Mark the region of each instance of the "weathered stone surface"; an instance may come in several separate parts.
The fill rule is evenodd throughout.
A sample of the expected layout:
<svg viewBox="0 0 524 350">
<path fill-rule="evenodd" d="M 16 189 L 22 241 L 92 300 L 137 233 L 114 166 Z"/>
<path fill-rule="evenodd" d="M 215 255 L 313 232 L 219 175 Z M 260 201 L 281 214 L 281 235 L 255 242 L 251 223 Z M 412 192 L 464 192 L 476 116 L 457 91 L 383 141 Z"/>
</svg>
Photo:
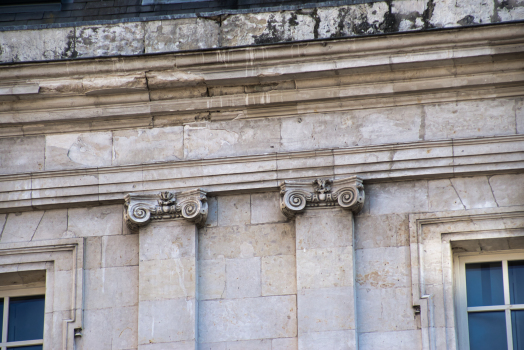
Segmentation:
<svg viewBox="0 0 524 350">
<path fill-rule="evenodd" d="M 344 247 L 352 246 L 353 242 L 353 233 L 352 214 L 344 209 L 332 210 L 321 210 L 309 210 L 308 213 L 296 221 L 297 250 L 319 248 Z"/>
<path fill-rule="evenodd" d="M 353 251 L 352 247 L 344 247 L 336 248 L 324 248 L 297 250 L 296 254 L 297 268 L 297 288 L 299 291 L 303 289 L 353 286 Z"/>
<path fill-rule="evenodd" d="M 357 335 L 355 330 L 340 330 L 339 331 L 309 332 L 301 335 L 298 340 L 299 349 L 304 350 L 328 349 L 339 350 L 351 350 L 356 348 L 356 339 Z"/>
<path fill-rule="evenodd" d="M 496 207 L 497 205 L 490 185 L 487 177 L 483 176 L 482 177 L 460 178 L 452 178 L 451 182 L 460 197 L 462 203 L 467 209 Z"/>
<path fill-rule="evenodd" d="M 185 159 L 206 158 L 210 158 L 234 155 L 261 154 L 279 151 L 280 135 L 280 122 L 276 119 L 261 119 L 259 120 L 244 120 L 210 123 L 206 122 L 190 124 L 184 127 L 185 153 Z"/>
<path fill-rule="evenodd" d="M 183 146 L 183 127 L 173 127 L 146 129 L 114 131 L 113 136 L 113 146 L 114 158 L 113 165 L 121 165 L 147 163 L 158 161 L 170 161 L 182 159 L 184 155 Z"/>
<path fill-rule="evenodd" d="M 273 339 L 272 342 L 272 350 L 297 350 L 298 348 L 298 339 L 296 338 L 281 338 L 277 339 Z"/>
<path fill-rule="evenodd" d="M 302 150 L 359 146 L 372 144 L 416 141 L 420 139 L 422 111 L 421 107 L 405 107 L 399 108 L 378 109 L 322 114 L 305 115 L 298 118 L 287 118 L 282 120 L 282 139 L 281 151 L 297 151 Z"/>
<path fill-rule="evenodd" d="M 389 215 L 365 216 L 355 216 L 355 249 L 363 249 L 385 247 L 409 246 L 409 226 L 408 215 L 404 214 L 391 214 Z"/>
<path fill-rule="evenodd" d="M 225 259 L 219 259 L 215 260 L 202 260 L 198 261 L 198 275 L 199 273 L 198 288 L 199 292 L 198 296 L 200 300 L 217 299 L 225 298 L 226 294 L 226 264 Z"/>
<path fill-rule="evenodd" d="M 108 25 L 80 26 L 76 28 L 76 42 L 75 47 L 78 57 L 112 56 L 121 55 L 131 55 L 144 53 L 144 22 L 130 22 Z"/>
<path fill-rule="evenodd" d="M 361 249 L 356 251 L 356 267 L 357 271 L 356 280 L 358 287 L 373 288 L 385 288 L 400 287 L 411 288 L 411 281 L 410 258 L 409 247 L 384 247 L 386 248 Z"/>
<path fill-rule="evenodd" d="M 68 210 L 68 231 L 76 237 L 104 236 L 113 235 L 118 235 L 122 234 L 123 213 L 123 209 L 121 205 L 113 205 L 109 206 L 104 206 L 88 208 L 74 208 Z"/>
<path fill-rule="evenodd" d="M 85 292 L 85 309 L 99 309 L 117 307 L 136 306 L 138 302 L 138 281 L 139 273 L 137 265 L 128 267 L 120 267 L 85 270 L 85 284 L 90 287 Z"/>
<path fill-rule="evenodd" d="M 358 328 L 359 332 L 383 332 L 413 329 L 418 329 L 412 308 L 411 288 L 367 288 L 357 288 L 357 312 Z"/>
<path fill-rule="evenodd" d="M 248 258 L 256 256 L 289 255 L 295 255 L 295 231 L 293 223 L 281 223 L 279 224 L 270 224 L 242 227 L 237 226 L 229 227 L 212 227 L 200 230 L 199 253 L 199 259 L 213 259 L 225 257 L 230 259 L 239 258 Z"/>
<path fill-rule="evenodd" d="M 210 227 L 217 226 L 218 224 L 218 202 L 217 197 L 208 197 L 207 204 L 208 202 L 208 214 L 206 223 L 206 227 Z"/>
<path fill-rule="evenodd" d="M 405 330 L 407 331 L 383 332 L 363 333 L 359 335 L 359 348 L 365 350 L 405 350 L 420 349 L 422 346 L 421 332 L 418 330 Z"/>
<path fill-rule="evenodd" d="M 296 336 L 297 331 L 296 308 L 296 296 L 272 296 L 268 297 L 212 301 L 202 301 L 199 306 L 199 336 L 200 342 L 213 342 L 243 340 L 273 338 L 283 338 Z"/>
<path fill-rule="evenodd" d="M 41 211 L 33 211 L 35 212 L 12 213 L 9 214 L 3 227 L 0 238 L 0 243 L 17 242 L 30 241 L 33 237 L 42 219 L 44 213 Z"/>
<path fill-rule="evenodd" d="M 56 135 L 46 135 L 45 155 L 46 159 L 45 164 L 45 170 L 51 170 L 66 169 L 87 167 L 110 166 L 112 162 L 112 132 L 101 132 L 97 133 L 70 134 Z"/>
<path fill-rule="evenodd" d="M 44 170 L 45 158 L 44 152 L 45 148 L 45 138 L 41 136 L 34 137 L 6 138 L 0 139 L 0 174 L 34 172 Z"/>
<path fill-rule="evenodd" d="M 273 350 L 272 346 L 271 341 L 270 339 L 262 339 L 260 340 L 252 340 L 232 342 L 227 342 L 227 350 Z"/>
<path fill-rule="evenodd" d="M 148 87 L 151 89 L 167 89 L 171 88 L 184 87 L 184 90 L 188 91 L 188 88 L 204 83 L 204 77 L 200 75 L 188 72 L 176 70 L 174 71 L 167 71 L 151 72 L 147 72 L 147 77 Z"/>
<path fill-rule="evenodd" d="M 135 90 L 147 90 L 147 84 L 144 73 L 140 74 L 115 75 L 97 76 L 88 76 L 83 78 L 82 81 L 83 91 L 89 95 L 95 95 L 115 93 L 131 92 Z"/>
<path fill-rule="evenodd" d="M 67 210 L 63 209 L 58 210 L 46 210 L 43 215 L 33 235 L 32 240 L 37 240 L 54 239 L 65 238 L 70 236 L 67 232 L 68 215 Z"/>
<path fill-rule="evenodd" d="M 398 30 L 402 32 L 406 31 L 422 29 L 424 26 L 424 21 L 422 16 L 426 8 L 427 2 L 423 0 L 397 0 L 391 2 L 391 11 L 395 16 L 398 26 Z"/>
<path fill-rule="evenodd" d="M 272 295 L 296 294 L 296 259 L 294 255 L 281 255 L 279 256 L 273 256 L 263 257 L 261 261 L 261 272 L 262 294 L 263 296 Z"/>
<path fill-rule="evenodd" d="M 424 107 L 426 113 L 425 122 L 425 140 L 435 139 L 460 138 L 514 134 L 516 129 L 515 122 L 515 101 L 508 99 L 499 99 L 497 100 L 469 101 L 454 103 L 446 103 L 435 105 L 428 105 Z"/>
<path fill-rule="evenodd" d="M 31 30 L 21 31 L 3 31 L 0 37 L 0 62 L 15 62 L 32 61 L 53 60 L 70 58 L 74 58 L 76 54 L 74 50 L 74 28 L 56 28 L 52 29 Z"/>
<path fill-rule="evenodd" d="M 297 295 L 298 305 L 299 311 L 298 316 L 299 334 L 303 333 L 354 329 L 355 325 L 354 295 L 352 287 L 336 288 L 325 288 L 299 291 Z"/>
<path fill-rule="evenodd" d="M 523 174 L 509 174 L 505 175 L 496 175 L 488 178 L 489 183 L 496 201 L 497 205 L 502 207 L 505 206 L 522 205 L 524 202 L 524 178 Z"/>
<path fill-rule="evenodd" d="M 103 236 L 101 239 L 101 267 L 134 266 L 138 265 L 139 257 L 139 235 L 112 235 L 110 236 Z"/>
<path fill-rule="evenodd" d="M 189 298 L 194 298 L 196 294 L 195 288 L 196 286 L 196 269 L 194 257 L 184 257 L 184 258 L 164 260 L 153 260 L 141 261 L 139 265 L 140 283 L 140 301 L 161 300 L 186 297 Z"/>
<path fill-rule="evenodd" d="M 434 2 L 433 14 L 430 20 L 431 24 L 436 27 L 452 27 L 486 23 L 490 23 L 494 12 L 494 5 L 493 1 L 487 0 L 483 0 L 472 2 L 467 1 L 457 2 L 453 0 L 438 0 Z"/>
<path fill-rule="evenodd" d="M 439 180 L 428 181 L 428 189 L 429 211 L 435 211 L 456 210 L 465 209 L 465 207 L 461 200 L 457 191 L 450 179 L 445 179 Z"/>
<path fill-rule="evenodd" d="M 427 211 L 428 206 L 427 191 L 427 181 L 405 181 L 407 182 L 395 183 L 373 184 L 366 186 L 366 195 L 369 199 L 370 207 L 370 214 L 375 215 L 398 213 L 407 213 Z"/>
<path fill-rule="evenodd" d="M 251 194 L 251 223 L 256 224 L 278 222 L 284 222 L 288 220 L 282 213 L 280 206 L 280 196 L 278 192 L 268 192 L 270 193 Z"/>
<path fill-rule="evenodd" d="M 261 296 L 261 261 L 259 257 L 244 259 L 226 259 L 226 297 L 230 299 L 237 298 L 244 298 Z"/>
<path fill-rule="evenodd" d="M 251 214 L 251 202 L 250 195 L 236 195 L 232 196 L 220 196 L 218 199 L 218 226 L 229 226 L 238 225 L 249 224 L 251 220 L 250 216 Z"/>
<path fill-rule="evenodd" d="M 140 257 L 140 261 L 174 259 L 178 259 L 186 257 L 194 257 L 196 252 L 196 247 L 195 224 L 184 221 L 178 220 L 174 221 L 154 222 L 140 229 L 140 249 L 139 253 Z"/>
<path fill-rule="evenodd" d="M 219 46 L 219 34 L 220 26 L 218 22 L 210 19 L 202 18 L 189 18 L 187 19 L 167 20 L 146 22 L 145 27 L 145 53 L 191 50 L 214 48 Z"/>
<path fill-rule="evenodd" d="M 178 298 L 178 299 L 155 301 L 144 301 L 140 302 L 139 311 L 139 330 L 138 341 L 139 345 L 143 344 L 166 343 L 182 341 L 194 341 L 195 333 L 195 299 Z M 165 344 L 160 344 L 163 345 L 155 349 L 165 349 L 170 345 Z"/>
<path fill-rule="evenodd" d="M 524 99 L 519 99 L 521 100 L 516 101 L 516 130 L 518 134 L 524 134 Z M 524 12 L 524 5 L 522 8 Z"/>
</svg>

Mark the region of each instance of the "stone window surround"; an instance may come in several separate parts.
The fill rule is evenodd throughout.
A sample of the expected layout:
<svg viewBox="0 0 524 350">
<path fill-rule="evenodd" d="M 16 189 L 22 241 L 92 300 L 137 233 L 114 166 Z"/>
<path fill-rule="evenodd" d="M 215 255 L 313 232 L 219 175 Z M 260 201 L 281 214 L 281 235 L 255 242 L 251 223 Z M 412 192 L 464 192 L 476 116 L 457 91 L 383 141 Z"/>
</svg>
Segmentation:
<svg viewBox="0 0 524 350">
<path fill-rule="evenodd" d="M 84 244 L 84 238 L 71 238 L 73 239 L 49 240 L 34 242 L 0 244 L 0 273 L 5 273 L 21 271 L 46 270 L 45 294 L 44 347 L 51 349 L 74 350 L 74 337 L 80 335 L 83 324 L 83 318 L 84 280 L 83 276 Z M 61 314 L 60 318 L 55 314 Z"/>
<path fill-rule="evenodd" d="M 453 350 L 460 349 L 458 345 L 456 308 L 457 302 L 456 280 L 457 275 L 455 257 L 453 247 L 458 242 L 496 239 L 500 240 L 513 237 L 522 237 L 524 233 L 524 206 L 507 208 L 479 209 L 419 214 L 410 214 L 409 219 L 413 307 L 416 313 L 420 313 L 421 321 L 423 350 L 438 350 L 442 349 Z"/>
</svg>

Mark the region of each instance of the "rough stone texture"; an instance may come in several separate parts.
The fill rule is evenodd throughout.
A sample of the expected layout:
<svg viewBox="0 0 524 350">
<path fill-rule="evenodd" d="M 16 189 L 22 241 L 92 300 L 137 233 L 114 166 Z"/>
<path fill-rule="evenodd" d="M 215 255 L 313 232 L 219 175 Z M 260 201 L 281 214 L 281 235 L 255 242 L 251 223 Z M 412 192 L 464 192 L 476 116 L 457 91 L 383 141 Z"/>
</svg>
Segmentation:
<svg viewBox="0 0 524 350">
<path fill-rule="evenodd" d="M 249 195 L 239 195 L 235 196 L 223 196 L 219 197 L 218 210 L 218 226 L 229 226 L 246 224 L 250 224 L 250 202 L 251 200 Z"/>
<path fill-rule="evenodd" d="M 0 39 L 0 62 L 12 62 L 35 61 L 65 59 L 77 56 L 74 51 L 75 28 L 56 28 L 54 29 L 48 29 L 24 31 L 23 32 L 15 31 L 1 32 Z"/>
<path fill-rule="evenodd" d="M 112 25 L 104 25 L 82 26 L 76 28 L 76 42 L 75 49 L 78 57 L 90 57 L 124 55 L 134 55 L 144 53 L 144 24 L 140 22 L 131 22 L 129 23 L 123 23 Z"/>
<path fill-rule="evenodd" d="M 492 22 L 492 20 L 494 13 L 494 1 L 488 0 L 483 0 L 471 2 L 467 1 L 458 2 L 454 0 L 436 0 L 434 2 L 433 15 L 430 21 L 431 24 L 436 27 L 455 27 L 461 25 L 466 25 L 488 23 Z"/>
<path fill-rule="evenodd" d="M 280 207 L 280 196 L 278 192 L 269 193 L 251 194 L 251 223 L 254 224 L 266 223 L 275 222 L 284 222 L 288 220 L 282 213 Z"/>
<path fill-rule="evenodd" d="M 123 209 L 121 205 L 114 205 L 112 206 L 104 206 L 89 208 L 79 208 L 69 209 L 68 212 L 67 231 L 74 237 L 80 237 L 101 236 L 118 235 L 122 235 L 123 215 Z"/>
<path fill-rule="evenodd" d="M 192 18 L 190 19 L 167 20 L 159 21 L 153 21 L 145 23 L 145 53 L 193 50 L 208 48 L 214 48 L 218 47 L 219 23 L 213 20 L 202 18 Z"/>
<path fill-rule="evenodd" d="M 46 165 L 46 170 L 52 170 L 82 167 L 87 167 L 110 166 L 112 159 L 112 134 L 108 132 L 100 133 L 71 134 L 57 135 L 50 135 L 46 136 L 46 145 L 45 149 Z"/>
<path fill-rule="evenodd" d="M 0 173 L 9 173 L 16 172 L 16 173 L 40 171 L 44 170 L 45 158 L 44 159 L 45 138 L 41 136 L 37 136 L 35 137 L 7 138 L 0 139 Z"/>
</svg>

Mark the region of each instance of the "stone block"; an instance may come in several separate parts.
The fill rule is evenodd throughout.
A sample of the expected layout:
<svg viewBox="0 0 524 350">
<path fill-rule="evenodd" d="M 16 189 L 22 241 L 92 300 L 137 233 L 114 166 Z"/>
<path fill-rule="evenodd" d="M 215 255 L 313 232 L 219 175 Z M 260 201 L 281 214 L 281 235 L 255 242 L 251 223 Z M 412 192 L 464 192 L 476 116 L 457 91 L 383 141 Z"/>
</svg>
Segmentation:
<svg viewBox="0 0 524 350">
<path fill-rule="evenodd" d="M 356 330 L 340 330 L 338 331 L 312 332 L 301 334 L 298 339 L 298 348 L 301 350 L 316 350 L 320 349 L 341 350 L 352 350 L 356 349 Z M 369 349 L 375 349 L 374 347 Z"/>
<path fill-rule="evenodd" d="M 138 306 L 129 306 L 131 307 L 112 308 L 112 335 L 111 340 L 112 349 L 118 350 L 133 349 L 137 348 L 138 328 Z"/>
<path fill-rule="evenodd" d="M 355 216 L 355 249 L 361 249 L 385 247 L 409 246 L 409 223 L 407 214 L 390 214 L 388 215 L 366 216 Z"/>
<path fill-rule="evenodd" d="M 227 350 L 272 350 L 272 346 L 271 339 L 260 339 L 256 340 L 251 340 L 231 342 L 227 342 Z"/>
<path fill-rule="evenodd" d="M 428 205 L 430 211 L 438 211 L 457 210 L 466 209 L 459 196 L 458 193 L 450 179 L 443 179 L 441 180 L 434 180 L 428 181 L 428 198 L 429 202 Z"/>
<path fill-rule="evenodd" d="M 66 238 L 69 236 L 67 232 L 67 225 L 68 217 L 66 209 L 61 209 L 57 210 L 46 210 L 43 214 L 41 220 L 36 229 L 32 240 L 38 240 L 55 239 Z"/>
<path fill-rule="evenodd" d="M 189 341 L 194 343 L 195 335 L 195 313 L 196 307 L 194 299 L 178 298 L 178 299 L 155 301 L 141 301 L 139 307 L 139 327 L 138 342 L 140 347 L 144 344 L 154 344 L 176 342 Z M 156 347 L 156 349 L 169 349 L 165 344 L 163 347 Z"/>
<path fill-rule="evenodd" d="M 498 16 L 502 22 L 511 21 L 521 20 L 524 16 L 524 7 L 521 2 L 519 7 L 519 3 L 514 3 L 516 4 L 512 6 L 496 7 L 495 10 Z"/>
<path fill-rule="evenodd" d="M 340 209 L 323 209 L 315 210 L 311 209 L 296 218 L 296 250 L 320 248 L 341 247 L 353 246 L 353 228 L 352 213 L 346 210 Z"/>
<path fill-rule="evenodd" d="M 521 100 L 516 101 L 516 121 L 517 133 L 520 134 L 524 134 L 524 99 L 519 99 Z M 522 11 L 524 12 L 524 7 L 521 7 Z M 523 13 L 523 17 L 524 19 L 524 15 Z"/>
<path fill-rule="evenodd" d="M 297 350 L 298 348 L 298 339 L 296 338 L 281 338 L 277 339 L 273 339 L 272 342 L 272 350 Z"/>
<path fill-rule="evenodd" d="M 4 138 L 0 139 L 0 165 L 1 163 L 0 172 L 2 174 L 25 173 L 43 171 L 45 166 L 45 140 L 43 136 L 36 136 L 32 137 L 28 136 L 27 137 L 13 138 Z"/>
<path fill-rule="evenodd" d="M 268 223 L 279 222 L 285 222 L 289 220 L 282 214 L 280 207 L 280 194 L 277 192 L 267 192 L 269 193 L 251 194 L 251 223 L 254 224 Z"/>
<path fill-rule="evenodd" d="M 9 213 L 0 236 L 0 243 L 19 242 L 26 242 L 31 241 L 42 219 L 44 212 L 42 211 L 35 211 L 31 212 Z"/>
<path fill-rule="evenodd" d="M 250 195 L 236 195 L 232 196 L 222 196 L 218 197 L 218 222 L 219 226 L 227 226 L 249 224 L 251 220 L 250 216 L 251 208 L 251 200 Z"/>
<path fill-rule="evenodd" d="M 151 260 L 141 261 L 139 265 L 140 282 L 139 295 L 140 301 L 172 299 L 185 297 L 194 298 L 196 294 L 195 288 L 196 286 L 196 269 L 194 257 L 184 257 L 179 259 L 159 260 Z"/>
<path fill-rule="evenodd" d="M 87 237 L 85 240 L 85 252 L 84 269 L 100 269 L 102 266 L 101 262 L 102 260 L 102 237 Z"/>
<path fill-rule="evenodd" d="M 266 119 L 242 120 L 235 120 L 224 122 L 215 122 L 211 123 L 205 122 L 190 124 L 184 126 L 184 133 L 185 159 L 194 159 L 261 154 L 278 152 L 280 143 L 280 121 L 277 119 Z"/>
<path fill-rule="evenodd" d="M 218 342 L 216 343 L 199 343 L 199 350 L 227 350 L 227 342 Z"/>
<path fill-rule="evenodd" d="M 356 257 L 355 261 L 357 274 L 356 281 L 359 287 L 374 288 L 411 287 L 411 276 L 410 253 L 409 247 L 387 247 L 385 248 L 363 249 L 355 251 Z"/>
<path fill-rule="evenodd" d="M 342 288 L 328 288 L 300 290 L 297 295 L 298 307 L 298 327 L 299 339 L 303 333 L 316 332 L 346 330 L 355 329 L 354 290 L 352 286 Z"/>
<path fill-rule="evenodd" d="M 489 183 L 493 192 L 494 197 L 498 206 L 507 206 L 520 205 L 524 204 L 524 178 L 523 174 L 509 174 L 505 175 L 496 175 L 488 178 Z"/>
<path fill-rule="evenodd" d="M 97 132 L 93 133 L 46 135 L 45 156 L 46 160 L 45 165 L 45 170 L 57 170 L 77 168 L 111 166 L 112 162 L 112 145 L 113 141 L 111 132 Z"/>
<path fill-rule="evenodd" d="M 295 255 L 295 231 L 293 223 L 280 223 L 278 224 L 269 224 L 245 226 L 217 227 L 211 227 L 200 230 L 199 253 L 199 259 L 234 258 L 248 258 L 256 256 L 289 255 Z"/>
<path fill-rule="evenodd" d="M 261 276 L 262 294 L 263 296 L 272 295 L 296 294 L 297 289 L 296 268 L 296 259 L 295 255 L 281 255 L 279 256 L 271 256 L 263 257 L 261 261 Z"/>
<path fill-rule="evenodd" d="M 68 209 L 68 231 L 76 237 L 86 237 L 99 236 L 118 235 L 122 234 L 123 212 L 123 205 L 110 205 L 108 206 L 104 206 L 85 208 L 78 208 Z"/>
<path fill-rule="evenodd" d="M 483 137 L 489 136 L 514 134 L 516 129 L 515 120 L 515 101 L 508 99 L 499 99 L 495 100 L 487 100 L 455 102 L 423 106 L 426 113 L 425 122 L 425 139 L 428 140 L 458 138 Z"/>
<path fill-rule="evenodd" d="M 422 347 L 421 330 L 408 330 L 406 331 L 383 332 L 361 333 L 359 335 L 359 347 L 362 349 L 385 350 L 406 350 L 421 349 Z"/>
<path fill-rule="evenodd" d="M 113 132 L 113 146 L 114 156 L 113 165 L 118 165 L 139 164 L 164 161 L 182 160 L 184 155 L 183 144 L 183 126 L 170 127 L 147 129 L 121 130 Z"/>
<path fill-rule="evenodd" d="M 213 227 L 218 225 L 218 202 L 217 197 L 208 197 L 207 204 L 208 202 L 208 214 L 205 226 L 208 227 Z"/>
<path fill-rule="evenodd" d="M 138 346 L 138 350 L 197 350 L 197 346 L 195 342 L 191 340 L 191 341 L 170 342 L 168 343 L 158 343 L 142 344 Z"/>
<path fill-rule="evenodd" d="M 138 303 L 138 278 L 139 274 L 138 267 L 122 267 L 106 268 L 85 270 L 85 309 L 101 309 L 111 307 L 118 307 L 133 306 Z"/>
<path fill-rule="evenodd" d="M 101 240 L 101 263 L 102 267 L 134 266 L 138 265 L 139 255 L 139 235 L 114 235 L 112 236 L 103 236 Z"/>
<path fill-rule="evenodd" d="M 358 328 L 359 332 L 384 332 L 391 331 L 412 330 L 417 329 L 417 324 L 412 307 L 412 301 L 411 288 L 357 288 L 357 312 Z"/>
<path fill-rule="evenodd" d="M 298 291 L 305 289 L 312 289 L 338 287 L 353 286 L 353 247 L 336 247 L 334 248 L 325 248 L 297 250 L 296 253 L 297 275 L 297 287 Z"/>
<path fill-rule="evenodd" d="M 258 256 L 254 258 L 242 259 L 226 259 L 226 297 L 230 299 L 233 298 L 245 298 L 261 296 L 261 260 Z"/>
<path fill-rule="evenodd" d="M 215 342 L 275 338 L 284 338 L 295 337 L 297 333 L 296 306 L 296 296 L 276 296 L 255 298 L 201 301 L 199 305 L 199 342 Z"/>
<path fill-rule="evenodd" d="M 460 198 L 461 202 L 466 209 L 498 207 L 489 182 L 487 177 L 482 176 L 480 177 L 458 178 L 453 178 L 450 180 Z"/>
<path fill-rule="evenodd" d="M 226 287 L 226 266 L 225 259 L 218 259 L 216 260 L 202 260 L 198 261 L 198 271 L 199 277 L 198 288 L 199 292 L 198 295 L 200 300 L 215 299 L 220 299 L 225 297 Z"/>
<path fill-rule="evenodd" d="M 154 222 L 140 229 L 139 237 L 140 243 L 140 248 L 139 253 L 140 261 L 171 259 L 177 259 L 185 257 L 195 257 L 196 251 L 196 229 L 194 224 L 183 220 L 173 220 L 175 221 Z"/>
<path fill-rule="evenodd" d="M 82 79 L 82 84 L 83 92 L 87 95 L 101 95 L 119 93 L 134 93 L 141 90 L 145 92 L 148 87 L 144 72 L 137 74 L 109 74 L 101 76 L 87 76 Z"/>
<path fill-rule="evenodd" d="M 145 22 L 145 53 L 166 52 L 174 51 L 193 50 L 215 48 L 219 46 L 219 40 L 220 24 L 215 20 L 203 18 L 189 18 L 182 19 L 155 21 Z"/>
<path fill-rule="evenodd" d="M 420 139 L 422 111 L 421 107 L 401 107 L 397 108 L 372 109 L 324 114 L 316 114 L 304 115 L 299 118 L 288 118 L 282 119 L 282 130 L 281 151 L 296 151 L 317 149 L 338 148 L 400 142 L 414 142 Z"/>
<path fill-rule="evenodd" d="M 11 31 L 4 31 L 0 37 L 0 62 L 15 62 L 36 61 L 66 59 L 74 56 L 74 36 L 75 28 L 69 27 L 67 28 L 59 28 L 35 30 Z"/>
<path fill-rule="evenodd" d="M 438 27 L 455 27 L 468 25 L 490 23 L 493 15 L 495 6 L 491 0 L 467 1 L 456 2 L 452 0 L 440 0 L 435 1 L 434 6 L 430 20 L 431 25 Z"/>
<path fill-rule="evenodd" d="M 76 36 L 75 47 L 78 57 L 120 56 L 121 55 L 134 55 L 144 53 L 144 22 L 128 22 L 109 25 L 89 25 L 76 27 Z"/>
<path fill-rule="evenodd" d="M 112 350 L 111 340 L 112 336 L 112 308 L 103 308 L 105 309 L 85 310 L 84 313 L 84 328 L 82 332 L 82 336 L 79 340 L 80 350 L 96 349 L 105 350 Z"/>
<path fill-rule="evenodd" d="M 321 7 L 317 10 L 319 25 L 318 32 L 318 36 L 322 38 L 331 38 L 369 34 L 374 34 L 383 32 L 383 24 L 385 16 L 388 11 L 388 5 L 379 2 L 368 4 L 354 4 L 350 6 L 328 7 Z"/>
<path fill-rule="evenodd" d="M 407 181 L 399 183 L 387 183 L 371 184 L 366 186 L 366 196 L 369 201 L 371 215 L 377 215 L 399 213 L 407 213 L 424 212 L 428 210 L 427 185 L 427 181 L 422 180 L 420 181 Z"/>
</svg>

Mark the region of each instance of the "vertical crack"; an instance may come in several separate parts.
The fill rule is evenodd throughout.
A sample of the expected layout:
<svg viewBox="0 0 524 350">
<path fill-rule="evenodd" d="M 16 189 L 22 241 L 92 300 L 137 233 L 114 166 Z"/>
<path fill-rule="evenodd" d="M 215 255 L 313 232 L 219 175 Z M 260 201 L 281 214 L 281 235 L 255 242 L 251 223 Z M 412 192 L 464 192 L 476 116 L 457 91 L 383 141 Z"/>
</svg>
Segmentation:
<svg viewBox="0 0 524 350">
<path fill-rule="evenodd" d="M 457 195 L 457 196 L 459 199 L 464 209 L 467 209 L 463 201 L 462 200 L 462 199 L 454 185 L 452 181 L 451 180 L 450 178 L 449 180 L 451 185 Z"/>
<path fill-rule="evenodd" d="M 490 182 L 490 180 L 492 176 L 488 176 L 487 178 L 488 184 L 490 188 L 493 198 L 497 206 L 497 207 L 501 207 L 500 206 L 497 201 L 496 197 L 494 193 L 494 191 Z"/>
<path fill-rule="evenodd" d="M 32 241 L 39 227 L 39 226 L 41 223 L 45 214 L 45 211 L 44 211 L 39 221 L 39 222 L 32 235 L 30 241 Z"/>
</svg>

